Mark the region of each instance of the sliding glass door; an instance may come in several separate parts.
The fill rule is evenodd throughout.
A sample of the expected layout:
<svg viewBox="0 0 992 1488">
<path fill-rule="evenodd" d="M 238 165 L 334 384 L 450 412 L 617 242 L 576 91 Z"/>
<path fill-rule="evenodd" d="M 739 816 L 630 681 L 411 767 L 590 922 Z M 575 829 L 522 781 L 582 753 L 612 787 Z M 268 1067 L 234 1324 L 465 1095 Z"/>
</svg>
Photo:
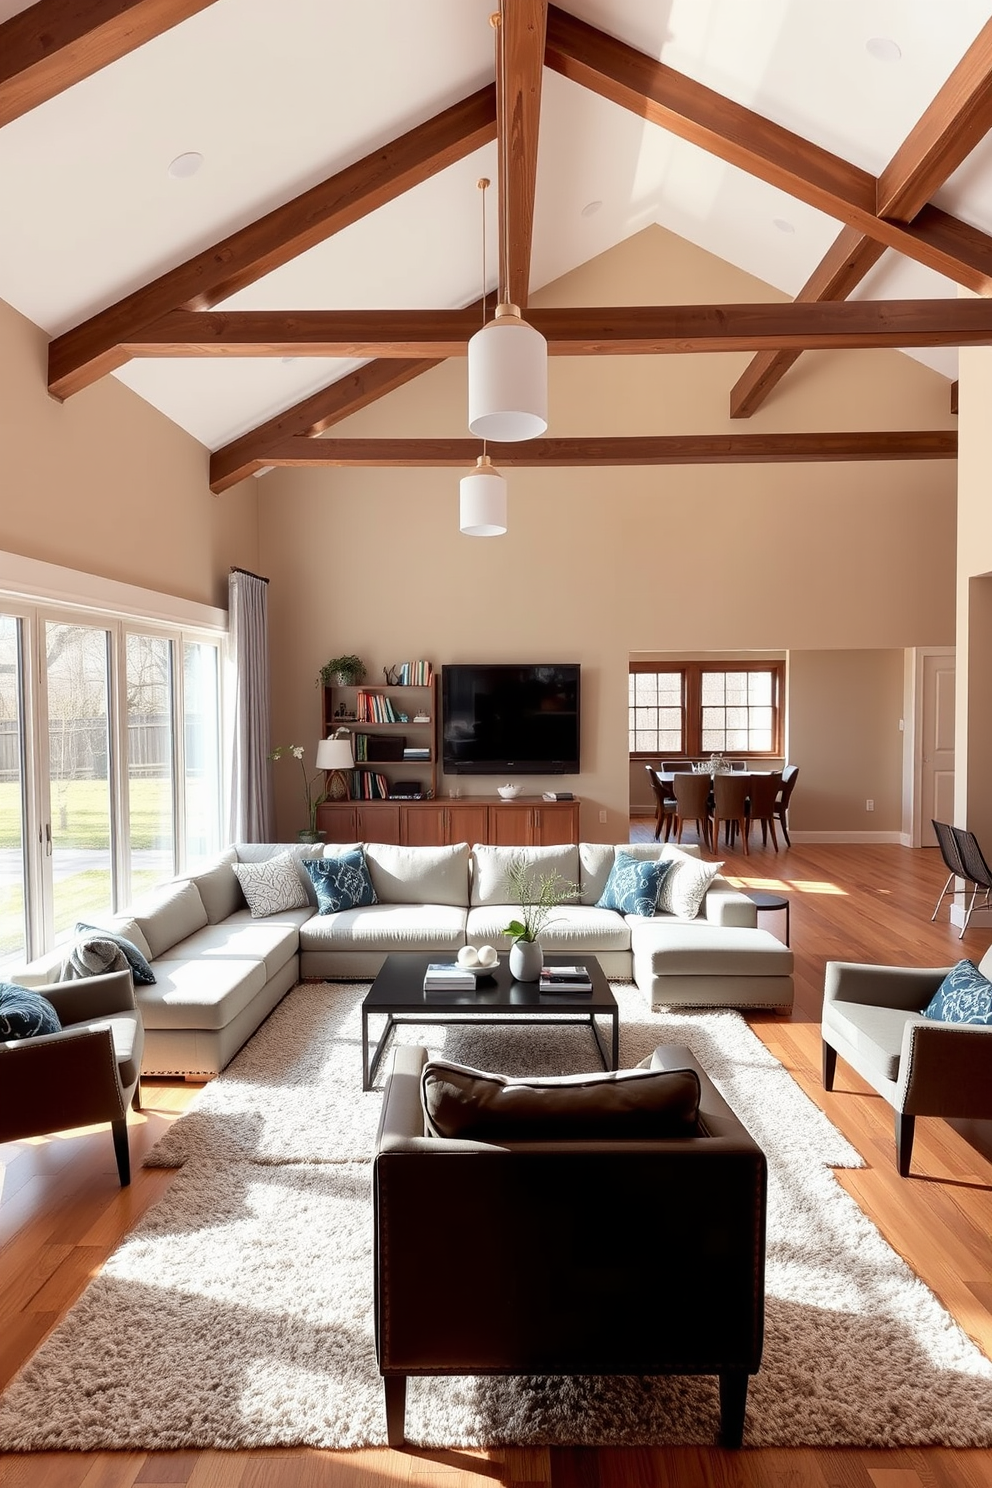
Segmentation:
<svg viewBox="0 0 992 1488">
<path fill-rule="evenodd" d="M 26 830 L 26 806 L 24 790 L 24 728 L 22 651 L 22 624 L 19 616 L 0 613 L 0 961 L 24 959 L 27 955 L 25 834 Z"/>
</svg>

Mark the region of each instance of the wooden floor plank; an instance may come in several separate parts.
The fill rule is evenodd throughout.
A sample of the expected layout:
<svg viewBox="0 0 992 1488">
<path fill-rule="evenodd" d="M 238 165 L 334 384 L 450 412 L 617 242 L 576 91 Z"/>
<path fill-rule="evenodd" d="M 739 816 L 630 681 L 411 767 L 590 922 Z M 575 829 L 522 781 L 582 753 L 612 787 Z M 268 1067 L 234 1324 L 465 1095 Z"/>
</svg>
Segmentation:
<svg viewBox="0 0 992 1488">
<path fill-rule="evenodd" d="M 791 906 L 791 938 L 796 960 L 796 1006 L 791 1017 L 757 1012 L 748 1017 L 757 1034 L 865 1159 L 866 1167 L 837 1171 L 839 1181 L 975 1339 L 992 1355 L 992 1123 L 973 1123 L 966 1134 L 949 1123 L 920 1119 L 911 1179 L 895 1173 L 892 1111 L 840 1061 L 835 1092 L 821 1090 L 819 1021 L 825 962 L 831 959 L 945 967 L 966 956 L 978 961 L 992 942 L 992 928 L 972 927 L 961 940 L 947 919 L 946 901 L 934 924 L 929 919 L 945 874 L 937 852 L 880 845 L 795 844 L 787 850 L 722 851 L 728 877 L 788 894 Z M 514 1448 L 501 1452 L 369 1450 L 337 1453 L 306 1449 L 247 1452 L 51 1453 L 0 1456 L 1 1488 L 167 1488 L 392 1488 L 415 1479 L 419 1488 L 477 1488 L 486 1480 L 515 1488 L 802 1488 L 992 1488 L 992 1453 L 938 1448 L 899 1450 L 784 1448 L 727 1452 L 716 1448 Z M 91 1274 L 174 1178 L 172 1171 L 141 1168 L 141 1156 L 196 1095 L 196 1086 L 160 1080 L 143 1087 L 144 1111 L 130 1119 L 133 1182 L 121 1191 L 107 1130 L 2 1146 L 0 1157 L 0 1383 L 27 1360 Z M 632 840 L 651 832 L 635 823 Z M 781 934 L 781 921 L 768 918 L 768 927 Z"/>
</svg>

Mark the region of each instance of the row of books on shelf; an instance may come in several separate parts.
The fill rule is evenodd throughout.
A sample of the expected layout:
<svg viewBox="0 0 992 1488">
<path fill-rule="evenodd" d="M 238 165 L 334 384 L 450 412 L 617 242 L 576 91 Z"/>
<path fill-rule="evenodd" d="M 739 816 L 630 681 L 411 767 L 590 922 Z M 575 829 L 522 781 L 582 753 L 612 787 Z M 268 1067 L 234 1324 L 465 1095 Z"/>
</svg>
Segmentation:
<svg viewBox="0 0 992 1488">
<path fill-rule="evenodd" d="M 369 770 L 357 770 L 352 772 L 351 781 L 351 798 L 361 800 L 386 800 L 390 798 L 389 778 L 380 773 Z"/>
<path fill-rule="evenodd" d="M 366 722 L 391 723 L 400 721 L 391 701 L 387 695 L 363 690 L 357 692 L 355 714 L 357 721 Z"/>
<path fill-rule="evenodd" d="M 406 662 L 399 665 L 398 669 L 397 685 L 406 686 L 429 686 L 433 680 L 432 664 L 428 661 L 422 661 Z"/>
<path fill-rule="evenodd" d="M 407 746 L 403 748 L 402 757 L 405 760 L 422 761 L 429 761 L 431 758 L 431 751 L 429 747 L 413 746 Z"/>
</svg>

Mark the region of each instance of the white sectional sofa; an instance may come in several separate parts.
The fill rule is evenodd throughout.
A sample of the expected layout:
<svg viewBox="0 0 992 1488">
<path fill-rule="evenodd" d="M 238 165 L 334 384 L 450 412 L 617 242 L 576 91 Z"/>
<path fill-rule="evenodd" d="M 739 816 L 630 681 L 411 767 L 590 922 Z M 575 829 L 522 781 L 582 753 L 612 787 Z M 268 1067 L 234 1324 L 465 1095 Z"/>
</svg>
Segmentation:
<svg viewBox="0 0 992 1488">
<path fill-rule="evenodd" d="M 657 858 L 679 851 L 667 845 L 586 843 L 540 848 L 478 846 L 407 847 L 370 843 L 362 845 L 378 903 L 320 915 L 310 878 L 297 862 L 308 905 L 253 918 L 232 865 L 263 862 L 284 852 L 296 859 L 338 855 L 349 850 L 344 845 L 242 844 L 229 848 L 206 868 L 174 881 L 125 912 L 93 921 L 134 943 L 150 963 L 156 982 L 135 987 L 145 1026 L 143 1074 L 205 1078 L 219 1072 L 297 980 L 371 979 L 391 951 L 455 953 L 463 944 L 509 946 L 501 931 L 517 908 L 507 897 L 506 870 L 521 855 L 537 872 L 555 872 L 581 887 L 575 901 L 560 907 L 540 939 L 549 952 L 595 953 L 608 977 L 633 978 L 656 1006 L 761 1006 L 788 1012 L 793 1000 L 792 951 L 755 925 L 755 904 L 718 875 L 709 886 L 696 919 L 661 913 L 648 918 L 597 907 L 618 849 L 638 858 Z M 29 986 L 57 979 L 63 958 L 60 951 L 25 966 L 13 979 Z"/>
</svg>

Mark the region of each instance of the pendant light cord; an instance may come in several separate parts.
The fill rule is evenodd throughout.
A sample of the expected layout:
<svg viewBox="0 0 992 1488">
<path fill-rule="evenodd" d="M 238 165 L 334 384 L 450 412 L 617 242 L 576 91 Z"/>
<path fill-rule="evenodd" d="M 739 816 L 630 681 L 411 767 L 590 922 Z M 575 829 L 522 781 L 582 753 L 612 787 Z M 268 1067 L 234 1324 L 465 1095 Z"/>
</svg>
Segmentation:
<svg viewBox="0 0 992 1488">
<path fill-rule="evenodd" d="M 489 178 L 482 177 L 478 180 L 477 185 L 482 195 L 482 327 L 485 328 L 486 322 L 487 282 L 487 258 L 486 251 L 487 239 L 486 190 L 491 184 Z M 483 443 L 483 459 L 487 452 L 485 437 Z"/>
<path fill-rule="evenodd" d="M 498 130 L 498 202 L 501 216 L 502 262 L 501 283 L 498 287 L 497 296 L 499 304 L 510 304 L 509 272 L 510 268 L 509 243 L 509 125 L 508 121 L 505 46 L 504 3 L 500 0 L 499 11 L 490 16 L 490 22 L 496 32 L 495 60 L 499 121 L 501 126 Z"/>
</svg>

